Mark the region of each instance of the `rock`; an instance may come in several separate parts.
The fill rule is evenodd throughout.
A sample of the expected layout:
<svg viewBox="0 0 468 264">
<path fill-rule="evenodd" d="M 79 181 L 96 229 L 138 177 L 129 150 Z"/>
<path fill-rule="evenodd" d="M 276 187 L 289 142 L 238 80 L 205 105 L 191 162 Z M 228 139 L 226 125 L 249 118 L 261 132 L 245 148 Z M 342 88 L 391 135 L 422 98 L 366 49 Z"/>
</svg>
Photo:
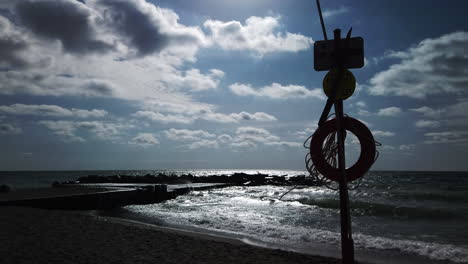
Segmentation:
<svg viewBox="0 0 468 264">
<path fill-rule="evenodd" d="M 7 193 L 11 191 L 12 189 L 9 185 L 3 184 L 4 185 L 0 185 L 0 193 Z"/>
</svg>

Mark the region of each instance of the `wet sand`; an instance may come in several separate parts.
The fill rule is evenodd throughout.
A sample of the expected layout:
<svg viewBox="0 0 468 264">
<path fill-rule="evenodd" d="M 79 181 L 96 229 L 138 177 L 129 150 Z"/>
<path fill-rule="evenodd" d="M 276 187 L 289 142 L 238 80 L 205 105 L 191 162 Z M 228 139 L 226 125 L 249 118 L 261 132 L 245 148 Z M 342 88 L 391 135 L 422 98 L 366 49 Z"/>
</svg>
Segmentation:
<svg viewBox="0 0 468 264">
<path fill-rule="evenodd" d="M 336 259 L 318 256 L 305 255 L 286 251 L 261 248 L 245 244 L 240 241 L 196 233 L 183 232 L 130 222 L 83 214 L 78 212 L 45 210 L 40 209 L 13 207 L 0 207 L 0 263 L 9 263 L 179 263 L 269 263 L 342 263 Z"/>
</svg>

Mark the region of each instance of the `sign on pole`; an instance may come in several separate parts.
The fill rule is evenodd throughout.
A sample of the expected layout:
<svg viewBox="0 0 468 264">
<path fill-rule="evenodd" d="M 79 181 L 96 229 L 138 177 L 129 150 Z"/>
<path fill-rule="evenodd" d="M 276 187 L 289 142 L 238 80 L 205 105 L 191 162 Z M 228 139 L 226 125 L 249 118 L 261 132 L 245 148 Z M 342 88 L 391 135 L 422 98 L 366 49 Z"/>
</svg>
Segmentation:
<svg viewBox="0 0 468 264">
<path fill-rule="evenodd" d="M 347 69 L 358 68 L 362 68 L 364 65 L 364 41 L 362 37 L 354 37 L 347 39 L 339 39 L 339 45 L 338 50 L 336 49 L 335 40 L 326 40 L 316 41 L 314 44 L 314 69 L 317 71 L 325 71 L 337 67 L 336 63 L 337 51 L 340 50 L 342 57 L 342 65 L 338 65 Z"/>
</svg>

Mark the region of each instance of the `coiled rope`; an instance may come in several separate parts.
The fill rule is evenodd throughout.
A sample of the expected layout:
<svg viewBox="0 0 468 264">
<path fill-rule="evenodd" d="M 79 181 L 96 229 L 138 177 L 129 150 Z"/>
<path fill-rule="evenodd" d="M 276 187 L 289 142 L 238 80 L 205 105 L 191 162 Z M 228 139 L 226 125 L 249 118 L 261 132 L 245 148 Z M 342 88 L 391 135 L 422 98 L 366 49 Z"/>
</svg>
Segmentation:
<svg viewBox="0 0 468 264">
<path fill-rule="evenodd" d="M 317 184 L 328 188 L 335 191 L 339 189 L 337 181 L 331 179 L 325 175 L 322 174 L 314 163 L 312 158 L 310 146 L 313 137 L 318 130 L 308 137 L 303 143 L 303 147 L 309 150 L 305 157 L 306 168 L 309 173 L 309 177 L 313 177 Z M 338 169 L 338 150 L 337 135 L 336 130 L 328 134 L 325 138 L 321 152 L 316 154 L 321 155 L 328 165 L 334 169 Z M 376 146 L 381 146 L 382 144 L 374 139 L 371 134 L 370 137 L 361 131 L 362 128 L 356 127 L 353 122 L 346 122 L 349 127 L 345 130 L 353 131 L 352 133 L 359 139 L 361 144 L 370 143 Z M 347 182 L 351 183 L 349 187 L 350 190 L 354 190 L 358 188 L 362 181 L 362 177 L 354 177 L 357 179 Z M 371 165 L 379 158 L 379 152 L 376 147 L 375 150 L 374 157 L 370 165 Z M 280 196 L 279 201 L 287 194 L 298 187 L 300 185 L 296 185 Z M 329 119 L 335 115 L 332 114 L 327 117 L 327 122 L 332 121 Z M 344 115 L 345 119 L 350 118 L 348 115 Z"/>
</svg>

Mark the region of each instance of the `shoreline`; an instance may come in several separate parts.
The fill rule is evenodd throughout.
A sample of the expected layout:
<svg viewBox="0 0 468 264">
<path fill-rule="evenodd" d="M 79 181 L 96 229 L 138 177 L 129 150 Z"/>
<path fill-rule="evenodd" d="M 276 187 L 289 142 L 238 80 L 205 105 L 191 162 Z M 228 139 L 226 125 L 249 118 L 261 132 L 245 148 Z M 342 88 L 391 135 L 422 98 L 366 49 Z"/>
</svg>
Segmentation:
<svg viewBox="0 0 468 264">
<path fill-rule="evenodd" d="M 168 223 L 160 224 L 152 223 L 113 215 L 99 214 L 95 215 L 95 212 L 85 212 L 87 213 L 105 219 L 108 221 L 125 225 L 136 226 L 164 232 L 168 232 L 182 235 L 228 243 L 235 245 L 246 245 L 261 249 L 272 250 L 276 250 L 293 253 L 301 255 L 336 260 L 341 264 L 341 249 L 340 245 L 332 245 L 316 242 L 308 243 L 313 245 L 301 248 L 292 248 L 284 245 L 265 242 L 253 237 L 249 237 L 238 234 L 234 235 L 228 232 L 224 232 L 221 230 L 210 230 L 192 226 L 176 225 Z M 355 263 L 368 264 L 440 264 L 451 263 L 456 264 L 456 262 L 450 262 L 428 259 L 422 256 L 406 254 L 401 252 L 397 252 L 378 250 L 367 250 L 355 248 Z M 336 263 L 334 262 L 325 262 L 328 263 Z"/>
<path fill-rule="evenodd" d="M 306 255 L 288 251 L 269 249 L 248 245 L 242 242 L 211 235 L 157 227 L 126 220 L 119 220 L 104 217 L 87 215 L 81 212 L 59 211 L 18 207 L 2 207 L 0 217 L 0 237 L 4 240 L 0 249 L 0 258 L 3 263 L 36 263 L 39 259 L 41 263 L 146 263 L 150 262 L 171 263 L 318 263 L 341 263 L 339 259 L 318 256 Z"/>
</svg>

